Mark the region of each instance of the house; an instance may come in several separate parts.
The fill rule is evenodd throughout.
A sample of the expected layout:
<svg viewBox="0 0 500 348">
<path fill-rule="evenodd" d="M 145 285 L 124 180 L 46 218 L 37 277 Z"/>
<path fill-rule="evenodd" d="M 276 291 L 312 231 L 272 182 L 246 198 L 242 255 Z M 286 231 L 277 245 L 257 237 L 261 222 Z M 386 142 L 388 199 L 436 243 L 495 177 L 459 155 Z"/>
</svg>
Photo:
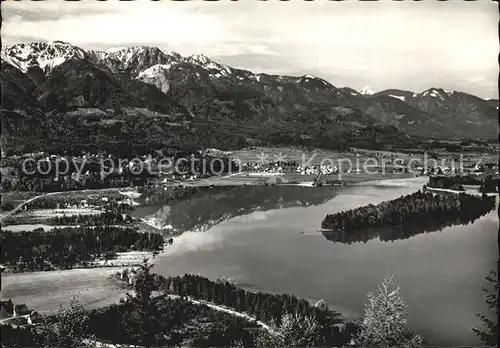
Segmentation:
<svg viewBox="0 0 500 348">
<path fill-rule="evenodd" d="M 31 312 L 27 318 L 27 320 L 28 324 L 33 325 L 41 322 L 43 318 L 42 315 L 37 312 Z"/>
<path fill-rule="evenodd" d="M 341 332 L 345 331 L 346 327 L 345 323 L 338 323 L 333 325 L 334 329 L 335 330 L 340 333 Z"/>
<path fill-rule="evenodd" d="M 14 308 L 14 316 L 20 316 L 27 315 L 31 313 L 31 311 L 25 304 L 21 304 L 19 305 L 15 305 Z"/>
<path fill-rule="evenodd" d="M 137 278 L 136 272 L 132 271 L 128 274 L 128 285 L 134 285 Z"/>
<path fill-rule="evenodd" d="M 0 316 L 1 320 L 2 319 L 8 318 L 13 316 L 14 308 L 12 301 L 10 299 L 7 301 L 1 301 Z"/>
</svg>

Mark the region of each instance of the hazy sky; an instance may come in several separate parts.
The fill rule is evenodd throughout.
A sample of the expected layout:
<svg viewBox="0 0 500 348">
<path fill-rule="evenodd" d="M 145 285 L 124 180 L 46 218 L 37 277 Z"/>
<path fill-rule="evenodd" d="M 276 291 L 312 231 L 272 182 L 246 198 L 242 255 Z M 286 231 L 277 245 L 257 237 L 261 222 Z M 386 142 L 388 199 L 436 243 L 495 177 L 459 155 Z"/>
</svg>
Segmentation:
<svg viewBox="0 0 500 348">
<path fill-rule="evenodd" d="M 99 2 L 95 1 L 67 2 L 53 0 L 40 2 L 2 2 L 3 21 L 2 32 L 3 44 L 45 40 L 63 40 L 84 48 L 105 48 L 119 46 L 150 45 L 185 54 L 202 53 L 219 62 L 257 72 L 296 75 L 310 74 L 322 77 L 338 87 L 347 86 L 357 89 L 369 84 L 375 91 L 390 88 L 408 89 L 419 92 L 432 87 L 440 87 L 468 92 L 486 98 L 497 98 L 498 58 L 498 4 L 485 0 L 467 2 L 456 0 L 438 2 L 434 0 L 397 2 L 393 1 L 362 2 L 356 1 L 330 2 L 318 0 L 312 2 L 294 1 L 287 2 L 242 0 L 238 2 L 168 1 Z"/>
</svg>

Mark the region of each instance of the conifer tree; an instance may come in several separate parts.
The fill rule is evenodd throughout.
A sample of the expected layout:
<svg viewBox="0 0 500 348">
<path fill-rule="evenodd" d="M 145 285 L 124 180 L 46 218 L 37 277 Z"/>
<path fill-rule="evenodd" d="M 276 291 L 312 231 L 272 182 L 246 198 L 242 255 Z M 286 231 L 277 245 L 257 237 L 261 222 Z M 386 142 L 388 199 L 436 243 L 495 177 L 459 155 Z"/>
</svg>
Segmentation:
<svg viewBox="0 0 500 348">
<path fill-rule="evenodd" d="M 42 324 L 44 334 L 43 345 L 44 348 L 95 348 L 95 342 L 92 337 L 87 334 L 87 330 L 89 319 L 88 313 L 78 301 L 72 298 L 67 308 L 61 307 L 54 317 L 45 317 Z"/>
<path fill-rule="evenodd" d="M 159 311 L 157 305 L 152 296 L 155 286 L 154 276 L 149 272 L 153 266 L 145 260 L 138 270 L 134 285 L 135 297 L 128 292 L 126 302 L 131 304 L 132 310 L 124 315 L 122 322 L 124 327 L 127 329 L 129 335 L 142 344 L 142 346 L 150 347 L 161 340 L 161 320 Z"/>
<path fill-rule="evenodd" d="M 498 324 L 497 320 L 489 318 L 486 316 L 479 313 L 475 313 L 482 323 L 482 328 L 472 328 L 473 332 L 479 337 L 482 343 L 488 346 L 497 346 L 499 339 L 499 333 Z M 490 270 L 490 274 L 485 279 L 493 285 L 493 290 L 487 288 L 483 286 L 482 291 L 485 295 L 485 302 L 489 308 L 495 309 L 496 318 L 498 318 L 499 312 L 498 293 L 499 289 L 498 280 L 498 272 L 495 270 Z"/>
<path fill-rule="evenodd" d="M 298 348 L 321 346 L 320 334 L 321 326 L 314 317 L 304 316 L 298 313 L 286 313 L 281 319 L 279 325 L 275 320 L 270 327 L 271 330 L 261 332 L 256 339 L 256 347 L 261 348 L 279 348 L 283 347 Z"/>
<path fill-rule="evenodd" d="M 395 285 L 392 275 L 384 279 L 376 294 L 368 293 L 368 302 L 366 306 L 363 321 L 357 336 L 357 345 L 361 347 L 380 348 L 386 348 L 405 347 L 412 348 L 421 347 L 422 343 L 422 338 L 418 335 L 411 335 L 407 328 L 407 305 L 399 293 L 399 287 Z"/>
</svg>

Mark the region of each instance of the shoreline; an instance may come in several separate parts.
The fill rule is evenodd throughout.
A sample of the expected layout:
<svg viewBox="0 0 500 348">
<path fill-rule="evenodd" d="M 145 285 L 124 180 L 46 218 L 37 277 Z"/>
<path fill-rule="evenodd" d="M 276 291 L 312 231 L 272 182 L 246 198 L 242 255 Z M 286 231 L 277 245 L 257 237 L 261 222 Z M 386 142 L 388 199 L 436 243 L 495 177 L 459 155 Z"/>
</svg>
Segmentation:
<svg viewBox="0 0 500 348">
<path fill-rule="evenodd" d="M 363 182 L 364 185 L 348 185 L 345 187 L 352 186 L 354 187 L 359 186 L 403 187 L 414 187 L 416 192 L 426 181 L 427 183 L 428 178 L 422 176 L 420 177 L 378 180 Z M 329 308 L 339 313 L 340 314 L 340 318 L 346 321 L 352 321 L 360 318 L 361 314 L 337 304 L 328 304 Z M 190 242 L 187 234 L 191 231 L 186 231 L 178 235 L 172 236 L 173 241 L 175 246 Z M 262 292 L 266 292 L 273 293 L 262 289 L 256 288 L 242 284 L 241 286 L 236 282 L 233 284 L 247 291 Z M 156 256 L 161 258 L 161 256 L 166 255 L 170 251 L 166 248 Z M 142 222 L 159 231 L 163 231 L 144 221 Z M 147 261 L 151 264 L 156 264 L 157 260 L 151 259 Z M 313 304 L 318 301 L 311 300 L 313 299 L 303 298 Z M 408 182 L 409 180 L 409 184 L 398 184 L 397 181 Z M 323 186 L 322 189 L 327 189 L 331 186 Z M 280 185 L 283 186 L 290 186 L 288 185 Z M 312 185 L 307 187 L 313 187 Z"/>
<path fill-rule="evenodd" d="M 17 302 L 25 303 L 29 306 L 34 308 L 41 307 L 44 311 L 47 306 L 42 304 L 43 299 L 47 300 L 47 291 L 37 290 L 44 287 L 44 283 L 53 290 L 48 292 L 52 294 L 51 302 L 55 305 L 54 310 L 61 304 L 65 305 L 68 299 L 73 295 L 82 299 L 82 303 L 85 307 L 94 308 L 103 307 L 114 303 L 111 298 L 118 300 L 123 296 L 114 282 L 110 282 L 109 277 L 121 269 L 134 268 L 140 265 L 120 266 L 104 266 L 99 267 L 49 271 L 45 272 L 34 272 L 12 273 L 5 277 L 6 283 L 2 289 L 2 296 L 8 298 L 4 293 L 11 293 L 18 296 L 10 296 Z M 395 181 L 409 181 L 420 186 L 419 178 L 409 178 L 378 180 L 372 182 L 386 186 Z M 341 319 L 350 320 L 357 316 L 342 309 L 342 307 L 331 303 L 330 308 L 338 312 Z M 85 287 L 90 288 L 96 287 L 96 291 L 88 290 L 82 294 L 81 289 L 72 287 L 69 283 L 82 281 L 87 276 Z M 164 250 L 153 256 L 148 257 L 148 264 L 157 264 L 157 258 L 169 252 L 170 247 L 165 247 Z M 186 233 L 173 236 L 174 247 L 185 239 Z M 29 295 L 29 289 L 23 289 L 23 283 L 37 282 L 38 286 L 32 287 L 33 293 Z M 242 286 L 244 290 L 265 292 L 265 289 L 255 289 Z M 160 232 L 161 230 L 143 220 L 142 223 Z M 366 181 L 363 185 L 371 185 Z M 68 282 L 65 289 L 64 282 Z M 91 301 L 86 297 L 91 296 Z M 54 282 L 57 286 L 54 289 Z"/>
<path fill-rule="evenodd" d="M 439 192 L 457 194 L 457 195 L 462 193 L 477 196 L 481 196 L 484 194 L 476 190 L 467 190 L 461 191 L 449 189 L 430 187 L 426 186 L 426 190 L 432 192 Z M 490 192 L 486 193 L 483 193 L 489 196 L 497 196 L 498 194 L 499 193 Z"/>
</svg>

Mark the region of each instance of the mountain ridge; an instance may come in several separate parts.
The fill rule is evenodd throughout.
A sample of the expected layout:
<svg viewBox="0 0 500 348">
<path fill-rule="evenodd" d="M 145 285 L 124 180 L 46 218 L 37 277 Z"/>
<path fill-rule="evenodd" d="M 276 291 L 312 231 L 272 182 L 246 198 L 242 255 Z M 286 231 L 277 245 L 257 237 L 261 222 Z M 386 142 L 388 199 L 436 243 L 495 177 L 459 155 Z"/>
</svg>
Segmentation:
<svg viewBox="0 0 500 348">
<path fill-rule="evenodd" d="M 423 138 L 496 138 L 496 113 L 495 101 L 487 101 L 466 93 L 433 88 L 420 93 L 394 89 L 364 95 L 348 87 L 337 87 L 324 79 L 310 75 L 295 76 L 259 74 L 218 63 L 203 55 L 193 55 L 186 57 L 154 47 L 139 46 L 111 49 L 103 51 L 87 50 L 59 41 L 53 42 L 8 45 L 2 52 L 2 82 L 8 93 L 3 106 L 9 109 L 39 109 L 46 113 L 52 110 L 64 113 L 76 108 L 97 108 L 109 113 L 112 108 L 115 114 L 120 114 L 123 108 L 140 108 L 163 114 L 178 121 L 196 123 L 197 141 L 216 147 L 218 141 L 230 140 L 227 146 L 240 146 L 262 141 L 274 144 L 318 146 L 335 148 L 349 142 L 362 146 L 385 146 L 391 141 L 401 145 L 413 136 Z M 211 133 L 215 134 L 215 144 L 210 138 Z M 16 101 L 15 94 L 24 94 Z M 171 132 L 155 128 L 160 132 Z"/>
<path fill-rule="evenodd" d="M 2 58 L 22 71 L 26 73 L 26 68 L 31 64 L 35 64 L 36 59 L 26 62 L 26 56 L 31 57 L 28 53 L 23 54 L 24 58 L 21 62 L 21 67 L 12 63 L 12 55 L 13 51 L 20 46 L 24 48 L 32 46 L 39 47 L 46 45 L 49 52 L 53 52 L 54 57 L 48 58 L 39 65 L 43 68 L 50 70 L 64 61 L 56 58 L 70 59 L 76 56 L 80 58 L 90 58 L 95 62 L 96 57 L 103 59 L 109 58 L 113 59 L 129 61 L 127 58 L 117 58 L 121 52 L 122 57 L 124 52 L 130 55 L 138 51 L 153 50 L 168 57 L 178 59 L 182 61 L 194 63 L 208 69 L 213 68 L 229 67 L 230 66 L 216 62 L 203 54 L 193 54 L 189 56 L 182 56 L 178 53 L 161 49 L 157 47 L 150 46 L 113 47 L 103 50 L 85 50 L 78 47 L 67 42 L 57 40 L 53 41 L 36 41 L 28 43 L 11 44 L 6 46 L 2 49 Z M 365 91 L 367 95 L 375 95 L 392 90 L 390 89 L 376 92 L 368 85 L 358 91 L 346 86 L 340 88 L 348 88 L 362 95 L 361 91 Z M 431 87 L 421 92 L 407 91 L 399 89 L 393 89 L 397 91 L 403 91 L 415 94 L 423 94 L 426 92 L 434 90 L 442 90 L 446 93 L 452 93 L 457 91 L 450 91 L 437 87 Z M 266 74 L 262 73 L 251 73 L 254 75 L 283 76 L 301 78 L 299 77 L 319 78 L 311 75 L 294 76 Z M 248 70 L 230 67 L 233 70 L 248 71 Z M 491 100 L 496 98 L 486 98 L 477 97 L 483 100 Z M 62 47 L 62 51 L 57 55 L 57 49 Z M 73 54 L 67 51 L 73 49 Z M 156 65 L 150 63 L 149 67 Z M 41 54 L 46 57 L 46 52 Z M 44 50 L 39 48 L 40 53 Z M 57 61 L 48 63 L 52 60 Z"/>
</svg>

